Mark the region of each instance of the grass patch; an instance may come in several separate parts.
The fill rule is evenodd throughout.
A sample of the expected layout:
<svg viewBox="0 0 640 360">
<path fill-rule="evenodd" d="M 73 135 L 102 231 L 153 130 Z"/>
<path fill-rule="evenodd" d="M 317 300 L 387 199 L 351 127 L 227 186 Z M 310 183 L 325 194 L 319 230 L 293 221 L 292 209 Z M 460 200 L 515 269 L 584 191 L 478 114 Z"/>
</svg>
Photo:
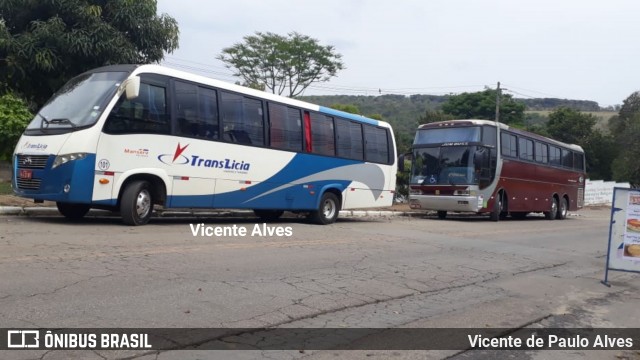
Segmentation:
<svg viewBox="0 0 640 360">
<path fill-rule="evenodd" d="M 11 187 L 11 183 L 9 182 L 0 182 L 0 195 L 7 195 L 14 194 L 14 193 Z"/>
</svg>

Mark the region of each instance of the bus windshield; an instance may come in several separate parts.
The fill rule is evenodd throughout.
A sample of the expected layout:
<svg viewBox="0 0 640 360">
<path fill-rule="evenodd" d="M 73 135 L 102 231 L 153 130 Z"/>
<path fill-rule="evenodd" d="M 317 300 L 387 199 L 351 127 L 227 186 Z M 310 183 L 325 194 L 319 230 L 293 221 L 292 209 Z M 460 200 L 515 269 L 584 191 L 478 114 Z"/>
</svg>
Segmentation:
<svg viewBox="0 0 640 360">
<path fill-rule="evenodd" d="M 462 142 L 479 142 L 481 138 L 481 127 L 477 126 L 468 126 L 466 127 L 433 128 L 431 128 L 418 130 L 414 141 L 414 145 L 434 144 Z"/>
<path fill-rule="evenodd" d="M 414 160 L 412 169 L 411 180 L 411 184 L 428 185 L 477 185 L 488 169 L 489 165 L 489 155 L 490 149 L 483 146 L 443 146 L 439 147 L 420 148 L 415 149 L 413 154 Z"/>
<path fill-rule="evenodd" d="M 32 135 L 53 130 L 57 133 L 72 131 L 77 128 L 83 128 L 93 125 L 102 113 L 107 103 L 113 96 L 122 82 L 129 74 L 125 72 L 98 72 L 80 75 L 67 82 L 59 91 L 55 93 L 36 115 L 26 129 L 26 134 Z"/>
</svg>

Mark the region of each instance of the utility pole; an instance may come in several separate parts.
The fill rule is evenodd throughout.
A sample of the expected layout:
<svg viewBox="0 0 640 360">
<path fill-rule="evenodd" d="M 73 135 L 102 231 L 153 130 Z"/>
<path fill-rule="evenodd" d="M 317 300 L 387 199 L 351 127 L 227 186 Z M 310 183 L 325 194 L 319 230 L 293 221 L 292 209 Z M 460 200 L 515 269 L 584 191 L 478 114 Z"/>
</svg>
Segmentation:
<svg viewBox="0 0 640 360">
<path fill-rule="evenodd" d="M 497 82 L 496 101 L 495 121 L 497 123 L 500 121 L 499 116 L 500 106 L 501 90 L 500 86 L 500 82 Z"/>
</svg>

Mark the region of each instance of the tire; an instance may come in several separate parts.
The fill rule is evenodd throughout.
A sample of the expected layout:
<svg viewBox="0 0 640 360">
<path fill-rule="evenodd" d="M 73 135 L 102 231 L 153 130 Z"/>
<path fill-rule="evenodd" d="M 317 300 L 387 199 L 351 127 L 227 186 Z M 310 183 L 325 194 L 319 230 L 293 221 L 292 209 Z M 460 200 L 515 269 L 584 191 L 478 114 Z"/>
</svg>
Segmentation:
<svg viewBox="0 0 640 360">
<path fill-rule="evenodd" d="M 136 226 L 146 224 L 150 219 L 153 211 L 153 200 L 150 185 L 147 181 L 137 180 L 127 185 L 122 196 L 120 206 L 120 211 L 124 224 Z"/>
<path fill-rule="evenodd" d="M 282 215 L 283 215 L 284 211 L 278 210 L 270 210 L 258 209 L 254 209 L 254 214 L 262 220 L 267 221 L 271 221 L 279 219 Z"/>
<path fill-rule="evenodd" d="M 553 220 L 557 218 L 558 210 L 558 201 L 556 197 L 553 197 L 550 211 L 546 212 L 544 212 L 545 218 L 548 220 Z"/>
<path fill-rule="evenodd" d="M 442 220 L 446 219 L 447 215 L 447 211 L 437 211 L 437 217 Z"/>
<path fill-rule="evenodd" d="M 494 209 L 491 211 L 490 216 L 490 220 L 495 222 L 499 221 L 502 216 L 503 210 L 504 212 L 503 205 L 503 193 L 499 191 L 496 201 L 494 201 Z"/>
<path fill-rule="evenodd" d="M 567 198 L 563 197 L 560 201 L 558 209 L 556 216 L 556 219 L 561 220 L 562 220 L 566 219 L 568 211 L 568 205 Z"/>
<path fill-rule="evenodd" d="M 311 212 L 309 217 L 311 221 L 318 224 L 325 225 L 330 224 L 335 222 L 339 214 L 340 206 L 340 202 L 337 196 L 330 192 L 325 192 L 322 197 L 320 203 L 318 210 Z"/>
<path fill-rule="evenodd" d="M 58 210 L 62 215 L 68 219 L 73 220 L 78 220 L 83 218 L 87 214 L 91 207 L 87 204 L 78 204 L 70 203 L 56 202 L 56 207 L 57 205 Z"/>
</svg>

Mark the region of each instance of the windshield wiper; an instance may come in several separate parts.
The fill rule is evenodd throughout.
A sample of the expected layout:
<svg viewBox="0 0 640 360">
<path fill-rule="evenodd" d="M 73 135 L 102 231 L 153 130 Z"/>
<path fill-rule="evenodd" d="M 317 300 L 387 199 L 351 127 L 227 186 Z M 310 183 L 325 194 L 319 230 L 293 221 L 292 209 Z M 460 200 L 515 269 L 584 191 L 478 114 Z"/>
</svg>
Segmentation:
<svg viewBox="0 0 640 360">
<path fill-rule="evenodd" d="M 60 118 L 56 119 L 53 119 L 48 122 L 48 123 L 57 124 L 67 124 L 71 125 L 72 128 L 75 128 L 76 126 L 73 122 L 66 118 Z"/>
<path fill-rule="evenodd" d="M 35 114 L 40 117 L 43 121 L 41 122 L 41 126 L 39 127 L 43 128 L 43 126 L 46 122 L 47 127 L 49 126 L 50 122 L 45 116 L 39 113 Z"/>
</svg>

